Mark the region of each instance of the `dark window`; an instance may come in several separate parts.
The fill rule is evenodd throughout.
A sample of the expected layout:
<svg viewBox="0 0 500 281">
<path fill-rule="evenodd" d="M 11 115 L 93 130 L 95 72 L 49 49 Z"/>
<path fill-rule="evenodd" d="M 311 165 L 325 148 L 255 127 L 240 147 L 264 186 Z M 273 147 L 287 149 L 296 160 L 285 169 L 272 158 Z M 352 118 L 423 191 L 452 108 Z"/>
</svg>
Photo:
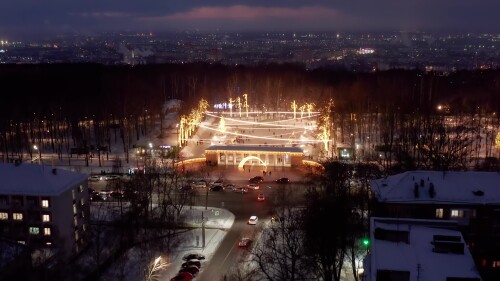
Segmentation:
<svg viewBox="0 0 500 281">
<path fill-rule="evenodd" d="M 9 204 L 9 202 L 8 197 L 4 195 L 0 195 L 0 205 L 4 205 L 4 206 Z"/>
<path fill-rule="evenodd" d="M 406 271 L 385 270 L 378 270 L 377 272 L 376 281 L 409 281 L 410 279 L 410 272 Z"/>
<path fill-rule="evenodd" d="M 375 239 L 384 240 L 394 242 L 403 242 L 407 244 L 409 244 L 409 233 L 410 232 L 406 231 L 388 230 L 380 228 L 376 228 L 375 231 L 374 236 L 375 234 Z"/>
</svg>

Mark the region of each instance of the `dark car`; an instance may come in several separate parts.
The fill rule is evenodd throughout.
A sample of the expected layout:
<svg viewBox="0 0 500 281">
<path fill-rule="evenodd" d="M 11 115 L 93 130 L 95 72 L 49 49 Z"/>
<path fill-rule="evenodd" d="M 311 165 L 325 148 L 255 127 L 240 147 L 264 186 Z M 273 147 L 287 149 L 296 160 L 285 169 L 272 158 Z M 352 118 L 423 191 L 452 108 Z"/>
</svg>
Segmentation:
<svg viewBox="0 0 500 281">
<path fill-rule="evenodd" d="M 187 272 L 193 275 L 194 278 L 199 272 L 199 268 L 193 265 L 189 266 L 187 266 L 180 269 L 178 273 Z"/>
<path fill-rule="evenodd" d="M 97 192 L 90 195 L 90 200 L 93 201 L 103 201 L 105 200 L 103 196 L 102 196 L 98 193 Z"/>
<path fill-rule="evenodd" d="M 193 191 L 193 187 L 190 185 L 185 185 L 179 189 L 183 192 L 191 192 Z"/>
<path fill-rule="evenodd" d="M 251 178 L 250 177 L 249 182 L 252 183 L 257 184 L 263 182 L 264 180 L 265 179 L 261 176 L 256 176 Z"/>
<path fill-rule="evenodd" d="M 276 183 L 286 184 L 290 182 L 288 178 L 284 177 L 282 178 L 280 178 L 276 180 Z"/>
<path fill-rule="evenodd" d="M 214 185 L 216 186 L 211 186 L 209 190 L 212 191 L 223 191 L 223 187 L 218 185 Z"/>
<path fill-rule="evenodd" d="M 189 260 L 185 262 L 180 266 L 184 267 L 191 266 L 195 266 L 199 268 L 201 268 L 201 262 L 197 260 Z"/>
<path fill-rule="evenodd" d="M 195 253 L 192 253 L 184 255 L 183 260 L 187 261 L 190 260 L 196 259 L 197 260 L 204 260 L 205 258 L 205 256 L 201 254 Z"/>
<path fill-rule="evenodd" d="M 124 199 L 125 197 L 124 192 L 120 191 L 112 191 L 110 195 L 112 198 L 117 199 Z"/>
</svg>

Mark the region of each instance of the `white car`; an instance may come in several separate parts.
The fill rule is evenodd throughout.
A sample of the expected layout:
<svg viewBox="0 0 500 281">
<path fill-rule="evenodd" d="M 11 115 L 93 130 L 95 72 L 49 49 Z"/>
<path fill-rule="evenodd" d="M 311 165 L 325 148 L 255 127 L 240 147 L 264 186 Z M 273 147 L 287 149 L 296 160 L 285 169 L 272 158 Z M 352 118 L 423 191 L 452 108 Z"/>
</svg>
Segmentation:
<svg viewBox="0 0 500 281">
<path fill-rule="evenodd" d="M 199 182 L 196 182 L 192 185 L 196 188 L 206 188 L 206 182 L 204 181 L 197 181 Z"/>
<path fill-rule="evenodd" d="M 251 225 L 256 225 L 257 221 L 258 221 L 258 217 L 254 215 L 250 217 L 248 221 L 248 224 Z"/>
<path fill-rule="evenodd" d="M 255 190 L 259 190 L 260 189 L 259 185 L 255 184 L 248 184 L 247 187 L 249 189 Z"/>
</svg>

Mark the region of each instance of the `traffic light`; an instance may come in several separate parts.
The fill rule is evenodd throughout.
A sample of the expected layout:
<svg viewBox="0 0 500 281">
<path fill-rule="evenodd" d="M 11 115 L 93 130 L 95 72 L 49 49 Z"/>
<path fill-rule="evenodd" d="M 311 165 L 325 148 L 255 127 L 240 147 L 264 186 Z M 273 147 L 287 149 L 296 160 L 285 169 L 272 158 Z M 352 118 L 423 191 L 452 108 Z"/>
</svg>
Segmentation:
<svg viewBox="0 0 500 281">
<path fill-rule="evenodd" d="M 367 238 L 363 238 L 362 241 L 363 246 L 368 247 L 370 244 L 370 240 Z"/>
</svg>

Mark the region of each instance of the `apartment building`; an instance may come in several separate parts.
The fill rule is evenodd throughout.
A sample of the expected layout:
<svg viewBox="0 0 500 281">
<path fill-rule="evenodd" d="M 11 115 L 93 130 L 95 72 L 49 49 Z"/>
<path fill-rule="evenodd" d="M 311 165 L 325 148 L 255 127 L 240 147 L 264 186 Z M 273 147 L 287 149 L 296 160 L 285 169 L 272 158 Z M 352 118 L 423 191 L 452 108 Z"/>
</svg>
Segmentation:
<svg viewBox="0 0 500 281">
<path fill-rule="evenodd" d="M 42 248 L 50 248 L 66 257 L 72 256 L 80 252 L 88 242 L 88 220 L 90 216 L 89 197 L 87 182 L 87 175 L 41 165 L 16 162 L 17 163 L 0 163 L 0 238 L 26 245 L 33 249 Z"/>
</svg>

